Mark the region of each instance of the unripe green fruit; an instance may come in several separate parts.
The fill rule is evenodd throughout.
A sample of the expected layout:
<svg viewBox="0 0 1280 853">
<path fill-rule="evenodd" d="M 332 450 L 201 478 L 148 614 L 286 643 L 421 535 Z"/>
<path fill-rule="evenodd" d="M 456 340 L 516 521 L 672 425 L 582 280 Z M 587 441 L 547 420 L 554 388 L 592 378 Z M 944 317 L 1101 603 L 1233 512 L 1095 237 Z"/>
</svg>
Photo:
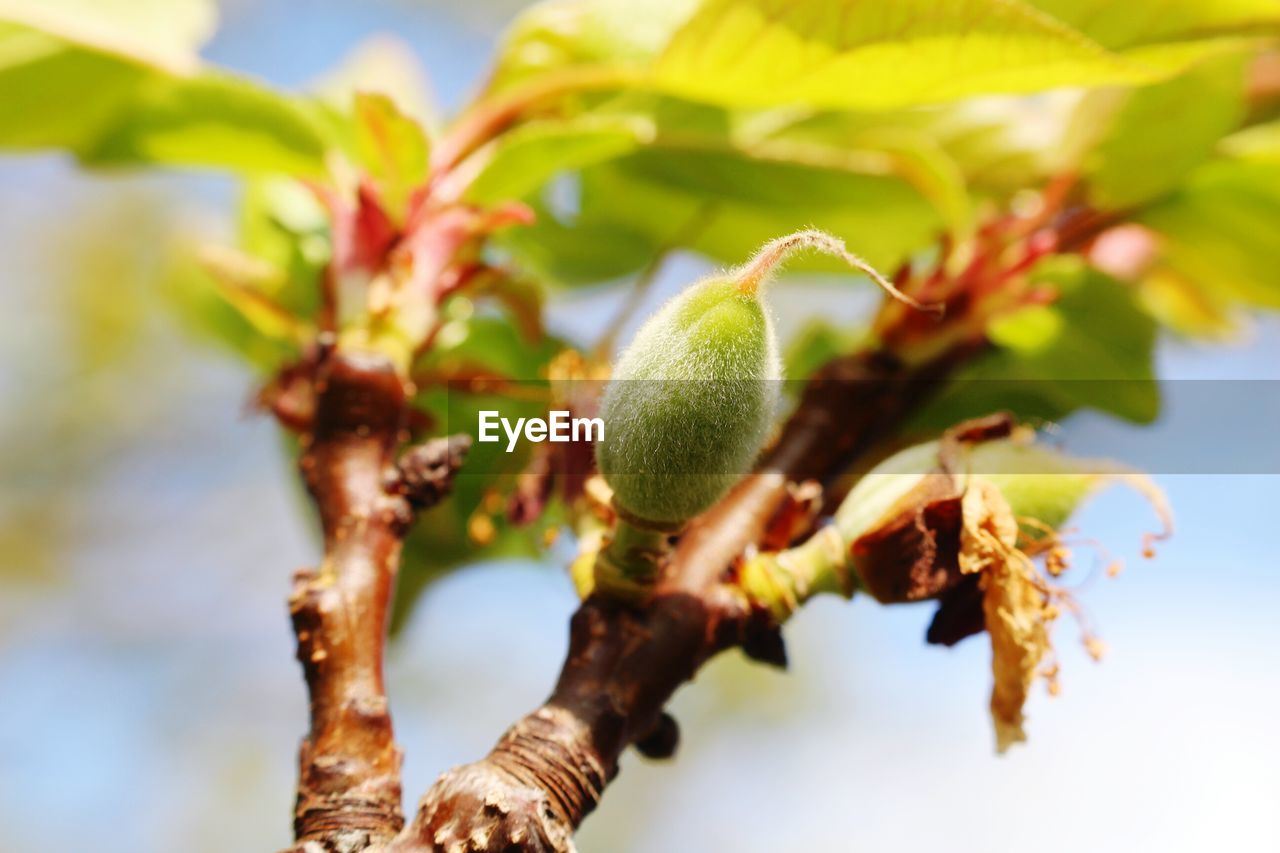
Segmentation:
<svg viewBox="0 0 1280 853">
<path fill-rule="evenodd" d="M 696 283 L 665 305 L 645 323 L 618 360 L 600 410 L 605 423 L 605 439 L 597 447 L 597 465 L 614 492 L 614 505 L 631 523 L 650 528 L 675 528 L 711 506 L 746 472 L 762 446 L 774 415 L 781 375 L 776 338 L 760 290 L 778 265 L 797 249 L 812 248 L 841 258 L 850 266 L 866 273 L 891 296 L 918 308 L 924 307 L 899 291 L 862 260 L 848 252 L 841 240 L 823 232 L 808 229 L 769 242 L 743 267 Z"/>
<path fill-rule="evenodd" d="M 614 504 L 634 521 L 654 526 L 676 527 L 713 505 L 749 468 L 765 439 L 774 416 L 781 373 L 776 338 L 767 309 L 755 284 L 722 275 L 697 282 L 665 305 L 643 325 L 619 359 L 604 397 L 601 413 L 605 423 L 605 438 L 596 449 L 600 470 L 614 492 Z"/>
</svg>

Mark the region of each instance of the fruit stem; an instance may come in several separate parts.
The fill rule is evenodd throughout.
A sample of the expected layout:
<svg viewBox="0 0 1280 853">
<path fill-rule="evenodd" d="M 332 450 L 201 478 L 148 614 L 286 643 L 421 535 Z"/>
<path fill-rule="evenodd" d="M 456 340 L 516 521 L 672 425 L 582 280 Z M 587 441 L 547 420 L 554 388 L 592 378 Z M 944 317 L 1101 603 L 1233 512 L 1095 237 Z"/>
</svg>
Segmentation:
<svg viewBox="0 0 1280 853">
<path fill-rule="evenodd" d="M 634 601 L 644 599 L 656 580 L 660 563 L 670 549 L 669 532 L 640 526 L 620 516 L 611 537 L 597 555 L 594 570 L 594 590 L 613 597 Z"/>
<path fill-rule="evenodd" d="M 793 253 L 801 249 L 813 249 L 841 259 L 851 267 L 867 275 L 889 296 L 920 311 L 941 315 L 945 309 L 942 304 L 925 304 L 904 293 L 867 262 L 849 251 L 843 241 L 825 232 L 815 229 L 807 229 L 770 241 L 749 261 L 737 270 L 733 276 L 739 291 L 746 295 L 755 295 L 760 287 L 770 279 L 775 269 Z"/>
<path fill-rule="evenodd" d="M 767 609 L 780 625 L 807 600 L 818 593 L 835 593 L 849 599 L 855 591 L 856 581 L 846 540 L 835 526 L 826 526 L 799 545 L 782 551 L 756 553 L 743 563 L 738 576 L 738 584 L 753 605 Z"/>
</svg>

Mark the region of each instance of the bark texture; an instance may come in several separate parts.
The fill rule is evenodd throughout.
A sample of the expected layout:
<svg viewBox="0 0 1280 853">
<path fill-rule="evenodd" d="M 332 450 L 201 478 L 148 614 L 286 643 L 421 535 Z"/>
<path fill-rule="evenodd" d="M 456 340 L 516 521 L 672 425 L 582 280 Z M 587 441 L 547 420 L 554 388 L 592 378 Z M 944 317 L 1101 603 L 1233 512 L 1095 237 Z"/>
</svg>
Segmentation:
<svg viewBox="0 0 1280 853">
<path fill-rule="evenodd" d="M 417 510 L 442 498 L 466 448 L 460 441 L 439 439 L 409 451 L 397 466 L 396 453 L 404 437 L 407 391 L 391 364 L 381 357 L 332 351 L 320 358 L 314 383 L 316 406 L 309 430 L 302 435 L 301 470 L 319 515 L 324 539 L 324 557 L 320 567 L 297 572 L 289 605 L 310 699 L 310 730 L 301 747 L 294 827 L 299 851 L 354 851 L 383 846 L 403 826 L 400 779 L 401 751 L 395 743 L 383 677 L 383 659 L 387 620 L 404 537 Z"/>
</svg>

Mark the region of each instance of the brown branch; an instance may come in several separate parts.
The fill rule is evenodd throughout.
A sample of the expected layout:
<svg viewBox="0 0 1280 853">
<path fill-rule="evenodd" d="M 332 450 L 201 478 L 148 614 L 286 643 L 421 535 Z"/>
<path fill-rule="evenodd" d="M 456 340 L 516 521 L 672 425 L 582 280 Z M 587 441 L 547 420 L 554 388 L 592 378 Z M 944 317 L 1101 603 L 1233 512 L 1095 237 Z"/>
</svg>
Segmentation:
<svg viewBox="0 0 1280 853">
<path fill-rule="evenodd" d="M 299 750 L 300 771 L 294 822 L 297 851 L 355 851 L 383 845 L 402 828 L 400 776 L 401 752 L 394 740 L 383 679 L 383 657 L 387 620 L 402 544 L 415 510 L 440 500 L 461 460 L 466 445 L 439 438 L 407 453 L 397 468 L 395 454 L 403 438 L 407 407 L 406 387 L 388 360 L 380 356 L 329 351 L 320 359 L 315 378 L 316 405 L 310 429 L 302 438 L 301 470 L 320 517 L 324 538 L 324 557 L 320 567 L 297 572 L 289 605 L 310 698 L 310 731 Z"/>
<path fill-rule="evenodd" d="M 765 613 L 754 612 L 722 580 L 743 550 L 758 539 L 787 494 L 788 484 L 811 477 L 830 477 L 850 459 L 888 436 L 957 363 L 957 355 L 914 370 L 879 352 L 834 360 L 809 381 L 803 399 L 760 469 L 684 532 L 649 601 L 637 608 L 595 596 L 587 599 L 573 617 L 568 655 L 555 690 L 545 704 L 515 724 L 484 760 L 447 772 L 422 799 L 416 818 L 392 846 L 393 851 L 572 851 L 572 834 L 617 772 L 620 753 L 631 743 L 675 740 L 674 728 L 662 710 L 674 692 L 710 657 L 737 644 L 754 656 L 781 663 L 782 646 Z"/>
</svg>

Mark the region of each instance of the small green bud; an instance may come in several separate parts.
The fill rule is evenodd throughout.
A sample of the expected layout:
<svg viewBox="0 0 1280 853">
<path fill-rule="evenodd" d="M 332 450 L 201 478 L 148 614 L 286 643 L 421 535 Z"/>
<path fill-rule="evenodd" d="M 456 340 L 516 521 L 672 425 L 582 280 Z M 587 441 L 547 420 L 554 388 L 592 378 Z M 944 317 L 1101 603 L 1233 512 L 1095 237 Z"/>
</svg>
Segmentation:
<svg viewBox="0 0 1280 853">
<path fill-rule="evenodd" d="M 841 241 L 820 231 L 801 231 L 768 243 L 743 267 L 698 281 L 660 308 L 641 328 L 619 358 L 601 404 L 606 438 L 597 448 L 597 464 L 614 493 L 614 506 L 634 523 L 653 528 L 677 528 L 715 503 L 752 465 L 774 420 L 781 373 L 776 336 L 761 290 L 779 264 L 796 249 L 813 248 L 837 256 L 868 274 L 895 297 L 916 305 L 846 249 Z"/>
</svg>

